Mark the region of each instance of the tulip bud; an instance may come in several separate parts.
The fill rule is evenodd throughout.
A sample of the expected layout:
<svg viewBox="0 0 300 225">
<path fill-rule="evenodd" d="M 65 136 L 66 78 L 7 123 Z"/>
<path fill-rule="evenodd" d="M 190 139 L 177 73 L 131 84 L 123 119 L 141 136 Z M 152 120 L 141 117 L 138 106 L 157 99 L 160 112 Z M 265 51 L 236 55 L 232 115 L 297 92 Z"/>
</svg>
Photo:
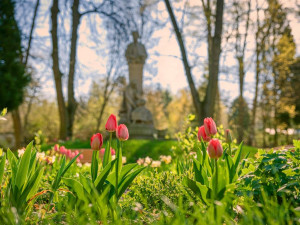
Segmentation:
<svg viewBox="0 0 300 225">
<path fill-rule="evenodd" d="M 210 136 L 209 136 L 206 134 L 204 126 L 202 126 L 198 128 L 198 139 L 200 142 L 202 137 L 203 141 L 207 141 L 207 142 L 211 139 Z"/>
<path fill-rule="evenodd" d="M 102 134 L 98 133 L 96 134 L 94 134 L 91 138 L 91 148 L 94 150 L 100 150 L 103 144 L 103 139 Z"/>
<path fill-rule="evenodd" d="M 60 145 L 56 144 L 54 146 L 54 151 L 59 152 L 59 146 Z"/>
<path fill-rule="evenodd" d="M 217 159 L 222 156 L 223 152 L 223 149 L 221 144 L 219 140 L 217 139 L 214 139 L 210 140 L 210 141 L 208 145 L 207 150 L 209 157 L 213 159 Z"/>
<path fill-rule="evenodd" d="M 60 153 L 62 154 L 66 154 L 66 150 L 67 151 L 64 146 L 61 146 L 59 149 Z"/>
<path fill-rule="evenodd" d="M 230 144 L 232 141 L 231 133 L 229 129 L 226 129 L 225 131 L 225 135 L 226 143 Z"/>
<path fill-rule="evenodd" d="M 116 134 L 117 138 L 121 141 L 126 141 L 129 137 L 129 133 L 127 128 L 126 125 L 122 124 L 120 124 L 117 129 Z"/>
<path fill-rule="evenodd" d="M 115 115 L 113 114 L 111 114 L 108 119 L 106 124 L 105 127 L 108 132 L 115 132 L 118 126 L 117 124 L 117 120 Z"/>
<path fill-rule="evenodd" d="M 216 125 L 213 119 L 209 117 L 210 118 L 206 118 L 205 117 L 204 122 L 205 131 L 208 136 L 214 135 L 218 132 L 217 131 Z"/>
</svg>

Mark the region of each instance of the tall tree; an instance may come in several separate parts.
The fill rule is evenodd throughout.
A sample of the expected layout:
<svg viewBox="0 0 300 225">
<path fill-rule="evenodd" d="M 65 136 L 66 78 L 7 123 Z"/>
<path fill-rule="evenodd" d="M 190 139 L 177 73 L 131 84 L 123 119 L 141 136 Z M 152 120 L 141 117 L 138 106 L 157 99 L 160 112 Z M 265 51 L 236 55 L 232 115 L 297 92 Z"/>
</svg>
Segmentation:
<svg viewBox="0 0 300 225">
<path fill-rule="evenodd" d="M 1 32 L 0 41 L 0 92 L 0 108 L 4 108 L 7 107 L 12 113 L 12 117 L 14 125 L 14 129 L 16 141 L 16 148 L 20 147 L 22 142 L 22 129 L 21 120 L 18 111 L 16 110 L 23 100 L 24 90 L 27 85 L 30 81 L 30 76 L 26 72 L 25 67 L 21 60 L 22 59 L 21 42 L 20 32 L 14 17 L 14 3 L 10 0 L 4 0 L 0 2 L 0 34 Z"/>
<path fill-rule="evenodd" d="M 67 135 L 67 118 L 68 114 L 67 114 L 65 102 L 63 93 L 62 82 L 62 72 L 60 71 L 59 62 L 59 56 L 58 37 L 57 32 L 58 34 L 58 22 L 59 4 L 59 0 L 53 0 L 53 3 L 51 9 L 51 23 L 52 21 L 51 27 L 52 49 L 52 58 L 53 62 L 52 67 L 55 83 L 57 100 L 59 113 L 60 122 L 59 137 L 62 139 L 66 139 Z"/>
<path fill-rule="evenodd" d="M 259 86 L 261 79 L 261 74 L 265 65 L 265 57 L 267 50 L 267 48 L 266 41 L 270 34 L 271 23 L 270 18 L 266 16 L 263 22 L 261 22 L 260 13 L 262 10 L 258 2 L 258 0 L 256 0 L 256 21 L 255 28 L 256 26 L 255 37 L 255 90 L 252 107 L 252 112 L 250 128 L 249 143 L 251 145 L 255 145 L 256 143 L 256 117 L 258 102 L 259 90 Z"/>
<path fill-rule="evenodd" d="M 84 12 L 79 12 L 81 0 L 73 0 L 72 9 L 71 41 L 70 46 L 70 54 L 69 61 L 67 103 L 67 105 L 63 94 L 62 73 L 60 70 L 59 59 L 59 53 L 60 49 L 58 43 L 59 43 L 58 30 L 58 21 L 57 19 L 59 11 L 59 0 L 53 0 L 51 11 L 51 17 L 52 25 L 51 29 L 52 45 L 52 54 L 53 66 L 52 66 L 55 83 L 60 119 L 60 133 L 59 135 L 61 139 L 65 139 L 67 137 L 72 137 L 73 133 L 74 120 L 77 106 L 79 104 L 76 102 L 75 95 L 74 86 L 76 70 L 78 33 L 81 19 L 84 15 L 97 14 L 103 16 L 107 22 L 107 26 L 110 27 L 119 34 L 120 38 L 127 34 L 126 25 L 128 22 L 128 18 L 121 13 L 123 4 L 119 4 L 118 2 L 110 0 L 106 0 L 97 5 L 93 2 L 82 2 L 82 5 L 85 10 Z M 120 11 L 120 15 L 115 12 Z M 131 18 L 131 15 L 127 16 Z"/>
<path fill-rule="evenodd" d="M 245 104 L 247 104 L 243 96 L 244 89 L 245 69 L 245 53 L 247 44 L 247 40 L 249 27 L 250 18 L 251 2 L 252 1 L 248 0 L 246 4 L 246 11 L 245 9 L 244 2 L 240 2 L 234 1 L 234 10 L 233 14 L 235 18 L 234 25 L 234 38 L 235 58 L 237 59 L 238 65 L 239 89 L 239 108 L 238 113 L 239 111 L 238 118 L 238 142 L 244 141 L 243 140 L 245 127 L 243 126 L 243 122 L 245 114 Z"/>
<path fill-rule="evenodd" d="M 218 87 L 219 61 L 221 50 L 221 45 L 223 22 L 223 16 L 224 0 L 217 0 L 216 7 L 216 11 L 214 21 L 214 34 L 212 34 L 213 24 L 213 15 L 211 7 L 209 0 L 205 4 L 203 0 L 202 2 L 203 8 L 206 19 L 207 24 L 207 40 L 208 50 L 209 72 L 208 84 L 206 90 L 204 101 L 200 102 L 200 96 L 195 85 L 192 74 L 190 65 L 188 59 L 187 53 L 184 42 L 182 30 L 179 27 L 171 5 L 169 0 L 165 0 L 165 2 L 176 36 L 179 45 L 184 66 L 185 72 L 191 92 L 192 97 L 194 106 L 197 116 L 199 122 L 201 122 L 204 117 L 213 116 L 214 112 L 217 95 Z"/>
<path fill-rule="evenodd" d="M 80 18 L 81 16 L 78 10 L 79 10 L 79 0 L 74 0 L 72 8 L 72 31 L 71 36 L 70 57 L 69 67 L 68 84 L 68 99 L 67 114 L 68 112 L 67 135 L 68 137 L 72 137 L 73 133 L 73 126 L 75 114 L 77 106 L 77 103 L 74 96 L 74 79 L 75 75 L 76 57 L 77 47 L 78 33 L 78 29 L 80 22 Z"/>
</svg>

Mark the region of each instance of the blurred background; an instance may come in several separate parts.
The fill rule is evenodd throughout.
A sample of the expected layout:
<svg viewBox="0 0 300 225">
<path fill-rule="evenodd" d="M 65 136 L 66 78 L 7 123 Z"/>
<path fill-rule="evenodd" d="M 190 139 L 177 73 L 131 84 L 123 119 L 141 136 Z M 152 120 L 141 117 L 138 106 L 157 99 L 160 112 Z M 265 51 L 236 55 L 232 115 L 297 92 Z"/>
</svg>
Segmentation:
<svg viewBox="0 0 300 225">
<path fill-rule="evenodd" d="M 298 0 L 215 0 L 104 0 L 100 1 L 88 0 L 0 0 L 0 109 L 7 108 L 9 113 L 5 117 L 7 121 L 0 120 L 0 146 L 17 148 L 32 140 L 38 132 L 45 142 L 56 142 L 60 140 L 88 140 L 93 133 L 103 131 L 107 118 L 111 113 L 118 114 L 122 100 L 124 78 L 128 80 L 128 67 L 125 56 L 126 46 L 132 42 L 131 31 L 138 31 L 140 36 L 139 42 L 145 45 L 148 55 L 144 69 L 144 95 L 148 109 L 152 112 L 155 128 L 164 132 L 164 139 L 176 139 L 176 133 L 186 128 L 186 120 L 189 114 L 196 114 L 193 126 L 200 126 L 203 117 L 210 116 L 214 118 L 216 123 L 232 130 L 234 137 L 256 147 L 270 147 L 291 143 L 293 138 L 300 139 L 300 4 Z"/>
</svg>

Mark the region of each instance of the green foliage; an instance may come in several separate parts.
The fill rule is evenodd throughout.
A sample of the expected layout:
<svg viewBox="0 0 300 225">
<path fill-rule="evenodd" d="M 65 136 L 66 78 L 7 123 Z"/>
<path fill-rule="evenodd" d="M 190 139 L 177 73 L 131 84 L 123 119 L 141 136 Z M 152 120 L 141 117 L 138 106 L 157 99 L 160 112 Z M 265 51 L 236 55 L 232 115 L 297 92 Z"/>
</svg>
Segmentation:
<svg viewBox="0 0 300 225">
<path fill-rule="evenodd" d="M 9 201 L 7 204 L 13 206 L 17 209 L 18 213 L 22 214 L 26 207 L 28 202 L 36 193 L 39 187 L 40 183 L 43 173 L 44 169 L 38 163 L 36 160 L 36 152 L 33 148 L 33 142 L 31 142 L 26 148 L 24 155 L 21 158 L 17 159 L 13 153 L 8 149 L 7 153 L 7 157 L 10 165 L 10 170 L 11 176 L 8 181 L 8 187 L 6 191 L 9 197 Z"/>
<path fill-rule="evenodd" d="M 13 1 L 9 0 L 4 0 L 0 2 L 0 45 L 0 107 L 1 109 L 6 107 L 10 111 L 18 107 L 22 103 L 23 99 L 23 95 L 24 89 L 30 80 L 30 76 L 26 73 L 25 68 L 21 61 L 22 54 L 21 49 L 21 39 L 19 30 L 16 22 L 14 16 L 14 5 Z"/>
<path fill-rule="evenodd" d="M 163 200 L 163 197 L 168 197 L 172 202 L 176 202 L 179 198 L 183 197 L 186 199 L 183 186 L 181 185 L 182 181 L 182 177 L 175 174 L 175 173 L 167 171 L 159 172 L 156 170 L 152 171 L 152 169 L 149 174 L 145 174 L 138 177 L 134 182 L 128 193 L 124 197 L 121 203 L 125 207 L 132 207 L 132 204 L 135 202 L 141 203 L 144 209 L 150 212 L 154 210 L 163 210 L 168 209 Z M 148 178 L 151 177 L 151 179 Z"/>
<path fill-rule="evenodd" d="M 193 164 L 194 176 L 192 180 L 188 175 L 186 179 L 186 184 L 202 202 L 203 204 L 208 205 L 212 204 L 214 200 L 220 201 L 224 198 L 224 194 L 229 191 L 232 192 L 235 183 L 238 177 L 243 164 L 240 165 L 242 148 L 242 143 L 238 148 L 233 158 L 225 152 L 224 152 L 222 157 L 218 160 L 214 160 L 209 158 L 206 151 L 207 145 L 203 142 L 201 142 L 201 147 L 197 151 L 197 159 L 193 159 Z"/>
<path fill-rule="evenodd" d="M 239 185 L 240 192 L 244 192 L 254 197 L 255 201 L 260 201 L 262 199 L 262 195 L 265 194 L 268 196 L 275 196 L 279 203 L 283 201 L 283 198 L 292 199 L 293 205 L 299 205 L 300 203 L 300 164 L 300 158 L 299 141 L 294 141 L 295 145 L 295 149 L 269 150 L 258 150 L 257 159 L 248 159 L 246 163 L 245 169 L 243 169 L 242 176 Z"/>
</svg>

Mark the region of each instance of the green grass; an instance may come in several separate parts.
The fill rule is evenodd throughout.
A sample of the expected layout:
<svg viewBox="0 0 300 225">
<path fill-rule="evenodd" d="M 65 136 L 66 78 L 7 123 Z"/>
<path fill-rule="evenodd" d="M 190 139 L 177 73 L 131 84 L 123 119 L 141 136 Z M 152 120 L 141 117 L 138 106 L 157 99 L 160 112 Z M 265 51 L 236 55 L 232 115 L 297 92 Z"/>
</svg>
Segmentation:
<svg viewBox="0 0 300 225">
<path fill-rule="evenodd" d="M 172 146 L 178 145 L 176 140 L 148 140 L 132 139 L 124 142 L 123 149 L 123 155 L 127 157 L 127 162 L 135 162 L 139 158 L 143 158 L 147 156 L 154 159 L 154 160 L 158 160 L 160 155 L 170 155 L 172 154 L 171 150 Z M 84 141 L 76 140 L 74 141 L 67 141 L 59 144 L 64 146 L 69 149 L 81 149 L 90 148 L 90 141 Z M 245 145 L 244 147 L 243 145 L 242 158 L 250 151 L 249 157 L 253 157 L 257 152 L 257 148 Z M 47 150 L 51 148 L 54 144 L 46 144 L 41 146 L 43 151 Z M 113 145 L 117 146 L 115 143 Z"/>
<path fill-rule="evenodd" d="M 137 140 L 132 139 L 134 140 L 129 140 L 123 143 L 123 155 L 127 157 L 127 162 L 135 162 L 139 158 L 143 158 L 147 156 L 151 157 L 155 160 L 159 159 L 160 154 L 161 155 L 170 155 L 172 154 L 171 149 L 172 146 L 177 144 L 177 141 L 173 140 Z M 77 140 L 73 141 L 67 141 L 59 144 L 62 145 L 69 149 L 79 149 L 90 148 L 90 142 L 88 141 L 83 141 Z M 45 151 L 51 148 L 55 144 L 46 144 L 42 145 L 42 150 Z M 116 146 L 116 143 L 113 143 L 113 146 Z"/>
</svg>

